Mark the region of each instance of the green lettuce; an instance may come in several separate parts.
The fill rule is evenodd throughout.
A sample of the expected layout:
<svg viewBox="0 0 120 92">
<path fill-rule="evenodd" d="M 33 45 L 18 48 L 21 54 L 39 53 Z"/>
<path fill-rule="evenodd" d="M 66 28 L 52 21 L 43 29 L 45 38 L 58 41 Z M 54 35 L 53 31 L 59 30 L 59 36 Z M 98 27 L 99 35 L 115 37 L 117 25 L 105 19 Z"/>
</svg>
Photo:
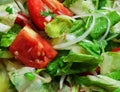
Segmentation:
<svg viewBox="0 0 120 92">
<path fill-rule="evenodd" d="M 120 52 L 105 52 L 107 53 L 103 53 L 102 55 L 104 59 L 102 63 L 101 61 L 100 68 L 101 75 L 102 74 L 108 74 L 114 71 L 119 70 L 120 70 L 120 64 L 119 60 L 120 56 Z"/>
<path fill-rule="evenodd" d="M 95 10 L 97 5 L 93 5 L 96 4 L 91 1 L 93 0 L 64 0 L 63 4 L 71 10 L 74 14 L 81 15 L 88 14 L 94 11 Z"/>
<path fill-rule="evenodd" d="M 106 90 L 102 92 L 114 92 L 115 90 L 120 88 L 120 81 L 115 80 L 109 77 L 102 75 L 95 75 L 97 76 L 91 75 L 87 75 L 89 76 L 84 76 L 78 77 L 80 76 L 76 77 L 75 76 L 76 83 L 82 86 L 83 85 L 85 85 L 89 87 L 92 86 L 99 87 L 103 89 L 104 90 Z"/>
<path fill-rule="evenodd" d="M 34 68 L 26 67 L 22 67 L 22 68 L 10 71 L 9 74 L 10 79 L 13 84 L 18 91 L 21 92 L 57 92 L 58 88 L 58 84 L 56 84 L 56 82 L 50 80 L 52 79 L 48 76 L 43 77 L 36 74 L 35 75 L 35 70 Z M 27 78 L 32 76 L 28 75 L 30 76 L 26 76 L 26 73 L 30 73 L 31 72 L 35 77 L 34 76 L 33 80 L 29 80 L 29 78 Z"/>
<path fill-rule="evenodd" d="M 68 32 L 70 27 L 71 27 L 72 23 L 71 19 L 68 17 L 68 18 L 65 16 L 62 15 L 58 16 L 51 22 L 45 25 L 45 31 L 48 35 L 49 37 L 54 38 L 60 37 L 66 35 L 64 34 Z"/>
<path fill-rule="evenodd" d="M 7 91 L 9 87 L 9 80 L 7 72 L 3 64 L 2 65 L 2 61 L 1 60 L 0 67 L 0 92 L 7 92 Z"/>
</svg>

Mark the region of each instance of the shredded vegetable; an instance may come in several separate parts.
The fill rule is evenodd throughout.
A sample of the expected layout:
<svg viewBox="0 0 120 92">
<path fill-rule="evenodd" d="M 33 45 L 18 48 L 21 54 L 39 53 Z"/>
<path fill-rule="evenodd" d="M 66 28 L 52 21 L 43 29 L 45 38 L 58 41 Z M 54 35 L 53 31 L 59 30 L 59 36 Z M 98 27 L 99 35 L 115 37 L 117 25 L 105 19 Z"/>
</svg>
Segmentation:
<svg viewBox="0 0 120 92">
<path fill-rule="evenodd" d="M 0 84 L 0 92 L 120 92 L 120 0 L 1 0 L 0 3 Z"/>
</svg>

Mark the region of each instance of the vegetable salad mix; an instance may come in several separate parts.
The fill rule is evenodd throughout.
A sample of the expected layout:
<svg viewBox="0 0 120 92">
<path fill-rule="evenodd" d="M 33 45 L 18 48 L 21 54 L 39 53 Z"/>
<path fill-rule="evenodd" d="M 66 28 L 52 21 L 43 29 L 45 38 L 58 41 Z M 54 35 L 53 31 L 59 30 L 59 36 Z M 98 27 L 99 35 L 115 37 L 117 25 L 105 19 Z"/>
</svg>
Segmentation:
<svg viewBox="0 0 120 92">
<path fill-rule="evenodd" d="M 0 92 L 120 92 L 120 0 L 1 0 L 0 3 Z"/>
</svg>

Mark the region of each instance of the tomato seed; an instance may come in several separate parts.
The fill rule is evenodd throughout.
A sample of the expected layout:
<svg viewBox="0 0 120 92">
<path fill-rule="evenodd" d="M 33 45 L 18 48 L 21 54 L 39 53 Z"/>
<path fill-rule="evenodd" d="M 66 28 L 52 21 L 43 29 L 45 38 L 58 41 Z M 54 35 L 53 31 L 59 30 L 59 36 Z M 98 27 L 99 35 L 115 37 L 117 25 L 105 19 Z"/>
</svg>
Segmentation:
<svg viewBox="0 0 120 92">
<path fill-rule="evenodd" d="M 18 50 L 17 52 L 16 50 L 14 53 L 15 56 L 18 56 L 19 54 Z"/>
</svg>

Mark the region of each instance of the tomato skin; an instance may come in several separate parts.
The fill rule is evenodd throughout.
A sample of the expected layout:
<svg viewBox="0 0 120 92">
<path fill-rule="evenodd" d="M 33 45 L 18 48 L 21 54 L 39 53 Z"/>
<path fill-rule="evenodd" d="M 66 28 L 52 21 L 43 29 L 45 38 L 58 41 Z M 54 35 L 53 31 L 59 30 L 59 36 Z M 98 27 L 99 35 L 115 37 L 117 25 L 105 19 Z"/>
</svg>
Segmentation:
<svg viewBox="0 0 120 92">
<path fill-rule="evenodd" d="M 44 10 L 43 6 L 44 6 L 43 2 L 40 0 L 27 0 L 27 4 L 28 10 L 30 17 L 37 27 L 42 28 L 44 28 L 44 24 L 43 24 L 45 21 L 44 16 L 43 18 L 40 14 L 40 10 Z"/>
<path fill-rule="evenodd" d="M 14 41 L 11 45 L 9 49 L 10 51 L 15 57 L 17 59 L 21 62 L 27 66 L 33 67 L 36 68 L 42 68 L 46 67 L 49 62 L 55 57 L 57 53 L 48 42 L 44 39 L 40 37 L 40 35 L 33 31 L 29 26 L 25 26 L 19 33 Z"/>
<path fill-rule="evenodd" d="M 72 13 L 59 2 L 60 1 L 54 0 L 27 0 L 27 4 L 28 10 L 30 17 L 36 26 L 40 29 L 44 29 L 45 23 L 47 23 L 52 20 L 52 17 L 49 21 L 45 19 L 47 18 L 46 17 L 41 15 L 40 12 L 43 11 L 45 12 L 49 10 L 53 12 L 51 13 L 58 15 L 62 14 L 70 16 L 72 16 Z"/>
<path fill-rule="evenodd" d="M 25 25 L 27 25 L 31 27 L 31 28 L 37 31 L 37 30 L 33 24 L 32 23 L 29 17 L 26 15 L 20 12 L 17 14 L 17 17 L 15 21 L 15 24 L 17 24 L 21 26 L 22 29 Z"/>
<path fill-rule="evenodd" d="M 120 47 L 116 48 L 115 48 L 111 51 L 114 52 L 120 52 Z"/>
<path fill-rule="evenodd" d="M 72 16 L 72 14 L 68 9 L 64 7 L 62 3 L 61 3 L 56 0 L 42 0 L 50 9 L 51 11 L 52 9 L 53 13 L 60 15 L 61 14 L 65 15 Z M 52 3 L 51 4 L 51 2 L 52 2 Z"/>
<path fill-rule="evenodd" d="M 24 27 L 26 24 L 31 25 L 31 23 L 28 16 L 26 16 L 26 15 L 19 12 L 17 15 L 17 17 L 15 21 L 15 24 L 17 24 L 21 26 L 22 27 Z"/>
</svg>

